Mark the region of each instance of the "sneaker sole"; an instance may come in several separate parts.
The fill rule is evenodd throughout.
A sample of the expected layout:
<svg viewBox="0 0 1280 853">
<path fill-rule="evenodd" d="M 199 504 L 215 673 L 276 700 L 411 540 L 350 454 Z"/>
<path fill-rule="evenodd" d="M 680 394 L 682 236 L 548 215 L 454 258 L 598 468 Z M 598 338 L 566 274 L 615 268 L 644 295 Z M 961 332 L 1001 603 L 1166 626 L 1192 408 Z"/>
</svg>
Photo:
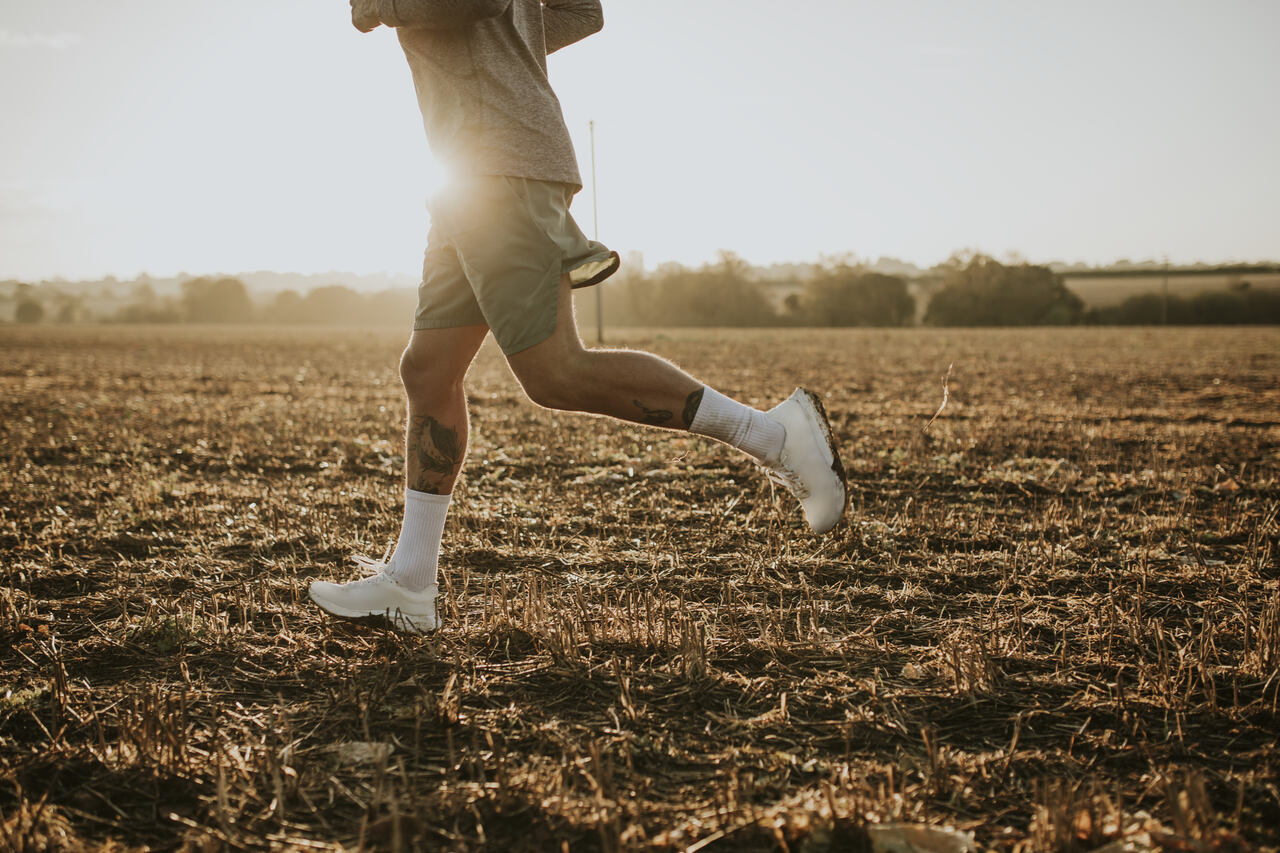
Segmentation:
<svg viewBox="0 0 1280 853">
<path fill-rule="evenodd" d="M 832 456 L 831 468 L 839 480 L 847 500 L 848 493 L 846 473 L 836 445 L 825 408 L 820 398 L 814 392 L 801 388 L 803 392 L 816 411 L 823 438 Z"/>
<path fill-rule="evenodd" d="M 830 467 L 839 482 L 841 490 L 841 503 L 840 510 L 834 522 L 825 530 L 815 532 L 824 533 L 835 527 L 843 517 L 847 508 L 849 496 L 846 473 L 839 453 L 825 408 L 817 394 L 805 388 L 800 388 L 809 404 L 814 411 L 816 421 L 819 427 L 821 440 L 825 443 L 832 460 Z"/>
<path fill-rule="evenodd" d="M 315 604 L 331 615 L 347 619 L 364 619 L 377 618 L 386 620 L 393 628 L 407 633 L 423 634 L 438 628 L 435 620 L 426 614 L 412 614 L 397 610 L 393 616 L 391 609 L 381 610 L 359 610 L 342 607 L 324 600 L 309 589 L 309 596 Z"/>
</svg>

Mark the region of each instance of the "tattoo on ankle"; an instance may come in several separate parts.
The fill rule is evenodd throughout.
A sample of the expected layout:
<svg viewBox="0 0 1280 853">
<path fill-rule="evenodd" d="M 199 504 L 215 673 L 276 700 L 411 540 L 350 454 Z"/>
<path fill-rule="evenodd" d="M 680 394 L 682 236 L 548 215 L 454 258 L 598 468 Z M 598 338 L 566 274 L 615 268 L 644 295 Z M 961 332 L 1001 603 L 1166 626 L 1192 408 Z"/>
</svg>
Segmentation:
<svg viewBox="0 0 1280 853">
<path fill-rule="evenodd" d="M 410 486 L 414 490 L 434 494 L 446 494 L 449 481 L 457 472 L 462 462 L 457 429 L 443 427 L 433 416 L 411 417 L 408 432 L 408 450 L 417 462 L 419 471 Z"/>
<path fill-rule="evenodd" d="M 704 388 L 698 388 L 687 397 L 683 410 L 682 417 L 686 429 L 690 428 L 702 402 L 704 392 Z"/>
<path fill-rule="evenodd" d="M 674 416 L 673 412 L 668 410 L 654 409 L 649 409 L 637 400 L 633 400 L 634 405 L 638 407 L 643 414 L 641 422 L 645 424 L 659 426 L 667 424 Z"/>
</svg>

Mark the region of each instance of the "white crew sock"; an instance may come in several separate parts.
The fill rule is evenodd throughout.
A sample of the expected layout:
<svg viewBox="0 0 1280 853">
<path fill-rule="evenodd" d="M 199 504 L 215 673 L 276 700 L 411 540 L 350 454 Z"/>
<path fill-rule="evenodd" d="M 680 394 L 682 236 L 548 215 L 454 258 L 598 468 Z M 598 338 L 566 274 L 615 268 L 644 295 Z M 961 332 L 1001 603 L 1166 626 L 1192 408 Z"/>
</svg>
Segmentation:
<svg viewBox="0 0 1280 853">
<path fill-rule="evenodd" d="M 398 583 L 414 592 L 420 592 L 437 581 L 438 557 L 445 521 L 451 499 L 450 495 L 437 495 L 406 488 L 403 520 L 398 542 L 384 572 Z"/>
<path fill-rule="evenodd" d="M 764 465 L 776 462 L 781 453 L 786 433 L 784 427 L 760 411 L 745 405 L 721 394 L 708 386 L 704 386 L 702 400 L 689 428 L 690 432 L 719 440 L 743 451 Z"/>
</svg>

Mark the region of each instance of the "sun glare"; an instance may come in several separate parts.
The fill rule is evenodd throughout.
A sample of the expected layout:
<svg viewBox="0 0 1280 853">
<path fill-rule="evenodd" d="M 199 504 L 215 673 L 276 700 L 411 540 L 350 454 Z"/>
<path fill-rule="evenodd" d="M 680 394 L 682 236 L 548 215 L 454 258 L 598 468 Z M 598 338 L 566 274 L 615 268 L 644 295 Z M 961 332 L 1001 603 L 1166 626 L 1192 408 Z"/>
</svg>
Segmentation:
<svg viewBox="0 0 1280 853">
<path fill-rule="evenodd" d="M 426 198 L 429 198 L 454 182 L 457 177 L 457 170 L 432 157 L 428 159 L 424 166 L 422 188 Z"/>
</svg>

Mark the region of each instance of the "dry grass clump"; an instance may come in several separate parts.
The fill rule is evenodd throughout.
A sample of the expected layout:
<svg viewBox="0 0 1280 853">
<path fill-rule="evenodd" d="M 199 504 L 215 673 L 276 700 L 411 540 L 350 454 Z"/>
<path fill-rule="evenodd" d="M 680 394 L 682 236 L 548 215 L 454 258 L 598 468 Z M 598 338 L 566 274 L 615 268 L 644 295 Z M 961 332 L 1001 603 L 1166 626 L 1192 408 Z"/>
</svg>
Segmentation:
<svg viewBox="0 0 1280 853">
<path fill-rule="evenodd" d="M 849 520 L 826 538 L 807 534 L 792 504 L 731 451 L 696 439 L 539 410 L 525 402 L 491 348 L 471 373 L 473 448 L 446 532 L 440 632 L 420 639 L 324 618 L 304 597 L 307 580 L 354 578 L 353 552 L 381 555 L 398 528 L 401 404 L 394 367 L 401 336 L 338 331 L 9 329 L 0 334 L 0 455 L 0 850 L 108 849 L 803 850 L 866 849 L 890 824 L 956 828 L 987 849 L 1070 852 L 1117 844 L 1209 851 L 1278 849 L 1277 706 L 1280 702 L 1279 350 L 1271 330 L 690 332 L 635 337 L 731 394 L 765 407 L 801 384 L 821 390 L 845 451 L 853 498 Z M 952 361 L 946 411 L 922 433 L 938 402 L 938 378 Z"/>
</svg>

